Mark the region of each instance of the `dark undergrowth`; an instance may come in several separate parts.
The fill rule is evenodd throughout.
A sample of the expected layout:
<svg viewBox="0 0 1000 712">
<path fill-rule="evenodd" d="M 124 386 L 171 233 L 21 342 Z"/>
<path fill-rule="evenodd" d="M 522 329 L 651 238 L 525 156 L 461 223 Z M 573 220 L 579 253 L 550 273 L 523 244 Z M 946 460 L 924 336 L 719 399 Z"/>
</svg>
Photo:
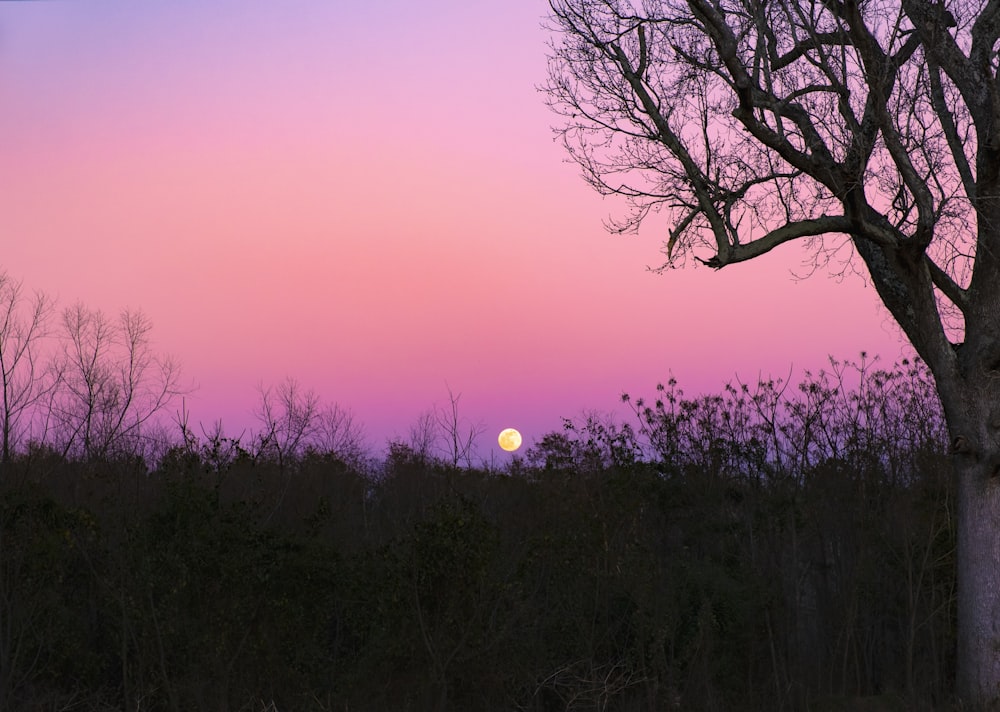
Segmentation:
<svg viewBox="0 0 1000 712">
<path fill-rule="evenodd" d="M 184 440 L 153 465 L 130 458 L 74 459 L 38 443 L 10 459 L 0 481 L 0 710 L 269 710 L 644 711 L 677 710 L 948 710 L 954 663 L 954 513 L 943 426 L 924 372 L 910 363 L 882 372 L 863 364 L 838 365 L 793 387 L 769 381 L 691 400 L 669 383 L 650 401 L 627 399 L 637 415 L 633 426 L 594 416 L 567 422 L 501 471 L 451 464 L 396 442 L 381 462 L 311 448 L 277 457 L 247 451 L 222 437 Z"/>
</svg>

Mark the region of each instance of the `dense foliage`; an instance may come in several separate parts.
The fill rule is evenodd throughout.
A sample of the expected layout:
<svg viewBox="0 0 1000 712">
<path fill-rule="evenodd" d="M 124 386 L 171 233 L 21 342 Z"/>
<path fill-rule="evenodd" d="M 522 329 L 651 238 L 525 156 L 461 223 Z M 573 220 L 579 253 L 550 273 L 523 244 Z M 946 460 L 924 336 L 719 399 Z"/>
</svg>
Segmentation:
<svg viewBox="0 0 1000 712">
<path fill-rule="evenodd" d="M 186 437 L 153 466 L 140 459 L 77 457 L 38 444 L 11 457 L 0 481 L 0 710 L 570 710 L 804 710 L 875 709 L 944 709 L 952 683 L 954 637 L 954 512 L 939 410 L 923 368 L 908 363 L 882 372 L 863 360 L 809 376 L 797 387 L 769 380 L 750 387 L 737 383 L 719 395 L 687 399 L 673 382 L 659 388 L 654 402 L 624 398 L 636 410 L 634 426 L 594 415 L 568 422 L 502 470 L 456 464 L 397 442 L 381 462 L 312 448 L 297 452 L 247 448 L 222 436 Z"/>
</svg>

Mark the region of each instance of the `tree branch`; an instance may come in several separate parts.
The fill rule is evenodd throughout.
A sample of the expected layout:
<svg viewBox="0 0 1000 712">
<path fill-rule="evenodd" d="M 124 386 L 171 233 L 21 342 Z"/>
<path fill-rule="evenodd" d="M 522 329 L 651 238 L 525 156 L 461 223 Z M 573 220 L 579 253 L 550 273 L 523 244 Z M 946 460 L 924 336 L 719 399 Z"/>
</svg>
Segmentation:
<svg viewBox="0 0 1000 712">
<path fill-rule="evenodd" d="M 949 104 L 946 100 L 941 80 L 941 70 L 933 56 L 927 56 L 931 104 L 940 123 L 952 157 L 961 180 L 967 197 L 972 204 L 976 205 L 977 186 L 966 154 L 964 141 L 960 136 Z"/>
<path fill-rule="evenodd" d="M 746 261 L 767 253 L 778 246 L 795 239 L 832 233 L 849 233 L 852 229 L 853 222 L 844 216 L 824 216 L 818 218 L 788 223 L 753 241 L 743 244 L 730 245 L 728 249 L 708 259 L 699 261 L 715 270 L 731 264 Z"/>
<path fill-rule="evenodd" d="M 966 290 L 962 288 L 940 267 L 925 253 L 924 258 L 927 265 L 932 280 L 934 284 L 950 301 L 964 313 L 968 307 L 968 295 Z"/>
</svg>

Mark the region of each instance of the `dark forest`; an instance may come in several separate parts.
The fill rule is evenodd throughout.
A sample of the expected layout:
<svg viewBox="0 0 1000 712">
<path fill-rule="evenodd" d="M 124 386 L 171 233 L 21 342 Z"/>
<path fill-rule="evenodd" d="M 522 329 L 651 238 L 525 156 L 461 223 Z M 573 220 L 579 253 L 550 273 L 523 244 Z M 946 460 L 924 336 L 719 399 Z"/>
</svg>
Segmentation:
<svg viewBox="0 0 1000 712">
<path fill-rule="evenodd" d="M 196 435 L 179 421 L 179 435 L 154 458 L 111 449 L 87 453 L 30 441 L 11 452 L 0 480 L 0 710 L 352 710 L 596 710 L 952 710 L 955 620 L 954 503 L 941 410 L 923 364 L 905 361 L 887 369 L 865 356 L 805 375 L 801 382 L 732 383 L 715 395 L 687 397 L 674 381 L 658 386 L 652 399 L 621 397 L 635 417 L 625 422 L 595 413 L 571 419 L 504 465 L 462 465 L 419 440 L 390 442 L 385 454 L 375 458 L 347 438 L 339 451 L 335 439 L 290 442 L 287 428 L 245 443 L 218 428 Z M 272 421 L 290 423 L 302 400 L 285 391 Z"/>
</svg>

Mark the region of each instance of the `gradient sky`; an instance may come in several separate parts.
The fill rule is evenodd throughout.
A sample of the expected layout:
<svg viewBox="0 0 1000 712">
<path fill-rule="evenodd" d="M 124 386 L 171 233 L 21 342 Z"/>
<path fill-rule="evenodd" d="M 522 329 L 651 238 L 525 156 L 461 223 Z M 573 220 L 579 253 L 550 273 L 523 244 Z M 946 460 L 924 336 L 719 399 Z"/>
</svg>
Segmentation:
<svg viewBox="0 0 1000 712">
<path fill-rule="evenodd" d="M 252 427 L 257 386 L 293 377 L 324 399 L 352 409 L 375 446 L 407 432 L 420 413 L 459 392 L 461 415 L 484 426 L 479 455 L 502 457 L 495 435 L 505 425 L 521 428 L 528 445 L 585 409 L 614 410 L 621 392 L 652 394 L 657 382 L 675 376 L 687 394 L 719 390 L 726 380 L 822 369 L 828 355 L 853 358 L 864 348 L 890 363 L 909 352 L 871 288 L 859 277 L 793 279 L 807 255 L 794 246 L 720 272 L 695 267 L 652 275 L 668 225 L 650 221 L 640 236 L 611 237 L 601 223 L 622 206 L 591 191 L 555 141 L 550 127 L 557 122 L 537 89 L 546 73 L 545 1 L 517 0 L 499 5 L 455 0 L 283 0 L 279 3 L 229 0 L 71 1 L 0 3 L 0 266 L 32 288 L 115 314 L 122 306 L 140 308 L 152 319 L 157 349 L 176 355 L 195 390 L 186 399 L 193 423 L 222 420 L 230 434 Z"/>
</svg>

